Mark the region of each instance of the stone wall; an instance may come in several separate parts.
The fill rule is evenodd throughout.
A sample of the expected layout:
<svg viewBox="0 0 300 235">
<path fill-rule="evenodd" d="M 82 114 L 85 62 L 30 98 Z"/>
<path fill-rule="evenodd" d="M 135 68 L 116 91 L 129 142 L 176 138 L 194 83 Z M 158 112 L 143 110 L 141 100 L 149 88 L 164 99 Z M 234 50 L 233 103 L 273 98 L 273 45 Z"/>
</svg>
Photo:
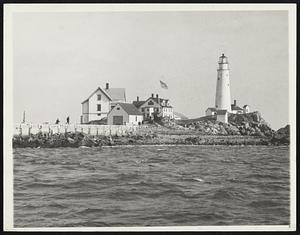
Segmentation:
<svg viewBox="0 0 300 235">
<path fill-rule="evenodd" d="M 101 135 L 107 136 L 114 135 L 122 136 L 132 134 L 136 133 L 138 126 L 134 125 L 94 125 L 66 124 L 57 124 L 59 125 L 51 124 L 18 124 L 14 126 L 14 135 L 19 135 L 24 136 L 32 134 L 42 133 L 49 134 L 72 132 L 80 132 L 85 134 L 96 135 L 94 136 Z"/>
</svg>

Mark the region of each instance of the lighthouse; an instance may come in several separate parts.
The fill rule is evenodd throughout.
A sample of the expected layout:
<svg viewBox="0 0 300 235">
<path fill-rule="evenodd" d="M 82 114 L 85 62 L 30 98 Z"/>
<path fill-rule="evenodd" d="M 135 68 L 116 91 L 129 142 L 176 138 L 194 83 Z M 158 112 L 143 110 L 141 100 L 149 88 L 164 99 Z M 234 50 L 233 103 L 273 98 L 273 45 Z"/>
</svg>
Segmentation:
<svg viewBox="0 0 300 235">
<path fill-rule="evenodd" d="M 223 53 L 219 58 L 219 63 L 218 61 L 219 66 L 217 70 L 217 82 L 216 91 L 215 108 L 218 110 L 226 110 L 231 113 L 231 104 L 230 87 L 229 70 L 228 59 Z"/>
</svg>

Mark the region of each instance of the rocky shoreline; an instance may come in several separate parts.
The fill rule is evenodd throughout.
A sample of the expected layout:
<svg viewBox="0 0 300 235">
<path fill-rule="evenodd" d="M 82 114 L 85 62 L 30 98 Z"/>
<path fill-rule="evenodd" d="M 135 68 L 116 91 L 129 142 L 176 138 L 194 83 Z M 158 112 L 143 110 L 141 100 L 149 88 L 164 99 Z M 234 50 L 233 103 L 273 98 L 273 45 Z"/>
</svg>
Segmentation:
<svg viewBox="0 0 300 235">
<path fill-rule="evenodd" d="M 93 136 L 80 133 L 65 133 L 49 135 L 47 134 L 39 134 L 28 136 L 13 136 L 13 148 L 22 148 L 26 147 L 37 148 L 47 148 L 70 147 L 79 147 L 83 146 L 90 147 L 112 146 L 125 145 L 288 145 L 289 141 L 286 137 L 286 135 L 280 134 L 275 135 L 270 138 L 253 136 L 213 136 L 191 135 L 161 134 L 151 133 L 140 135 L 140 134 L 125 136 Z"/>
<path fill-rule="evenodd" d="M 89 147 L 114 146 L 121 145 L 289 145 L 290 141 L 290 126 L 288 125 L 276 131 L 272 130 L 268 124 L 264 120 L 258 112 L 254 112 L 248 114 L 230 115 L 228 124 L 217 122 L 213 116 L 176 122 L 167 119 L 143 125 L 134 133 L 123 136 L 95 136 L 86 134 L 79 132 L 70 132 L 54 134 L 46 133 L 39 133 L 34 135 L 24 136 L 13 136 L 13 148 L 22 148 L 26 147 L 39 148 L 78 147 L 84 146 Z"/>
</svg>

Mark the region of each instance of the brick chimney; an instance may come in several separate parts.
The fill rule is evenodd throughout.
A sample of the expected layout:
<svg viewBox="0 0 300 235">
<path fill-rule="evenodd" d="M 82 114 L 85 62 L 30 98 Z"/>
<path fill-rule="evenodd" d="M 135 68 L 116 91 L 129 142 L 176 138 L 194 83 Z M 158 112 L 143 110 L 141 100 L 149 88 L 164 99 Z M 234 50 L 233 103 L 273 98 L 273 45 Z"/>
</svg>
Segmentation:
<svg viewBox="0 0 300 235">
<path fill-rule="evenodd" d="M 236 100 L 234 100 L 234 106 L 236 106 Z"/>
<path fill-rule="evenodd" d="M 154 94 L 152 93 L 151 97 L 154 98 Z"/>
<path fill-rule="evenodd" d="M 137 101 L 139 101 L 139 96 L 137 96 Z"/>
<path fill-rule="evenodd" d="M 159 97 L 157 93 L 156 96 L 157 100 Z"/>
<path fill-rule="evenodd" d="M 109 83 L 106 83 L 106 90 L 110 89 L 109 88 Z"/>
</svg>

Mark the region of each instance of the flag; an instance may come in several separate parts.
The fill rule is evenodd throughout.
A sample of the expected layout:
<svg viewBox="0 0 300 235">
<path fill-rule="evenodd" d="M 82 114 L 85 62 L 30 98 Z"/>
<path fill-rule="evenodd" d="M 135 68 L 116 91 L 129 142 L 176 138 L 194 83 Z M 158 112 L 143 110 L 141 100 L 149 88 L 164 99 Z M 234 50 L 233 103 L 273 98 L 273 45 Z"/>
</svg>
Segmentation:
<svg viewBox="0 0 300 235">
<path fill-rule="evenodd" d="M 167 84 L 160 80 L 160 84 L 162 88 L 167 89 L 168 89 L 168 88 Z"/>
</svg>

